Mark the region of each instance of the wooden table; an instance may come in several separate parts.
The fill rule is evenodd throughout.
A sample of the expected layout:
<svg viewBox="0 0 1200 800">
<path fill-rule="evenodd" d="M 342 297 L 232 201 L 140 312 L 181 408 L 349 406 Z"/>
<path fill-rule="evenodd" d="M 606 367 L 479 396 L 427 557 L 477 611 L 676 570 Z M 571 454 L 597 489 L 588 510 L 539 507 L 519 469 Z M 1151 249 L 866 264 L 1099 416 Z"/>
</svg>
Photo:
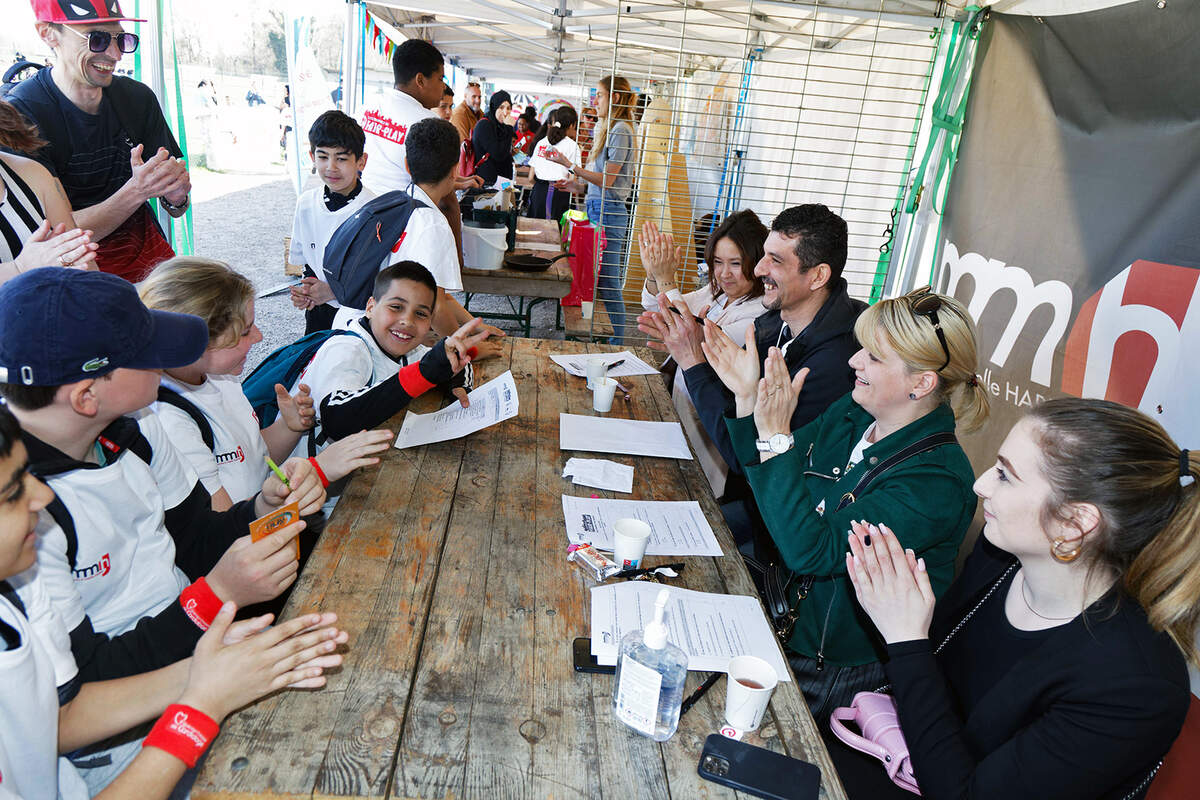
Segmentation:
<svg viewBox="0 0 1200 800">
<path fill-rule="evenodd" d="M 472 294 L 486 294 L 506 296 L 517 301 L 512 314 L 487 312 L 480 315 L 488 318 L 511 319 L 522 323 L 526 338 L 530 335 L 532 324 L 532 310 L 538 304 L 547 300 L 559 300 L 568 294 L 572 279 L 572 273 L 565 258 L 552 264 L 547 270 L 540 272 L 526 272 L 505 268 L 490 270 L 464 267 L 461 271 L 466 299 L 463 306 L 469 309 Z M 532 255 L 550 258 L 563 252 L 556 221 L 532 219 L 521 217 L 518 221 L 516 248 L 511 252 L 515 255 Z M 556 311 L 556 326 L 561 327 L 558 318 Z"/>
<path fill-rule="evenodd" d="M 675 736 L 661 745 L 630 731 L 610 714 L 612 676 L 574 673 L 572 639 L 589 634 L 589 588 L 595 584 L 565 559 L 566 541 L 560 500 L 562 493 L 603 494 L 560 478 L 568 453 L 558 450 L 559 412 L 593 414 L 584 380 L 569 376 L 549 360 L 548 353 L 610 352 L 612 347 L 546 340 L 511 339 L 505 357 L 477 365 L 485 379 L 511 368 L 519 390 L 520 415 L 469 437 L 386 454 L 381 465 L 353 477 L 287 604 L 286 616 L 318 609 L 336 611 L 351 637 L 345 663 L 323 690 L 281 692 L 233 715 L 225 724 L 193 791 L 194 798 L 300 797 L 453 798 L 726 798 L 737 794 L 698 777 L 696 767 L 704 739 L 723 723 L 724 682 L 685 715 Z M 818 764 L 823 774 L 821 798 L 845 797 L 795 682 L 780 682 L 761 730 L 747 740 Z M 635 466 L 634 499 L 698 499 L 727 554 L 736 551 L 697 461 L 605 456 Z M 677 585 L 715 592 L 754 594 L 739 557 L 690 557 Z M 675 420 L 675 413 L 662 379 L 655 375 L 629 379 L 632 401 L 616 400 L 612 414 L 645 420 Z M 413 404 L 416 411 L 431 411 L 443 402 L 430 393 Z M 689 694 L 705 675 L 691 672 L 686 687 Z"/>
</svg>

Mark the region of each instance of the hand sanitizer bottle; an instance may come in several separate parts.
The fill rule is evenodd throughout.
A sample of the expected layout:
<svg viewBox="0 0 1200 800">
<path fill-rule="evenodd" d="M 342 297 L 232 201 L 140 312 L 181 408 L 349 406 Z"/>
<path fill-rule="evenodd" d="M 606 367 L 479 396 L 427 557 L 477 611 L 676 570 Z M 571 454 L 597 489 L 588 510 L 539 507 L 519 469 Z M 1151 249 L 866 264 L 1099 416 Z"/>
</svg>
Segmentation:
<svg viewBox="0 0 1200 800">
<path fill-rule="evenodd" d="M 664 587 L 656 598 L 654 619 L 643 630 L 633 631 L 622 637 L 614 683 L 613 712 L 618 719 L 638 732 L 656 741 L 666 741 L 677 729 L 687 670 L 687 655 L 683 650 L 668 641 L 664 615 L 670 591 Z"/>
</svg>

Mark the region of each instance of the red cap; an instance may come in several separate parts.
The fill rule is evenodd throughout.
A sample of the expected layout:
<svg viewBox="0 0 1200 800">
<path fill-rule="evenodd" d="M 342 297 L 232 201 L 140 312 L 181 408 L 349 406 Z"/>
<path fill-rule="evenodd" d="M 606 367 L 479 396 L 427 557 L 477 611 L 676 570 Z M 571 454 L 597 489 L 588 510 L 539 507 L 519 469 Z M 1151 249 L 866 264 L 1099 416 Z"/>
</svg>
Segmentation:
<svg viewBox="0 0 1200 800">
<path fill-rule="evenodd" d="M 124 16 L 121 11 L 118 0 L 30 0 L 37 21 L 72 25 L 81 24 L 128 21 L 133 22 L 143 22 L 147 20 Z"/>
</svg>

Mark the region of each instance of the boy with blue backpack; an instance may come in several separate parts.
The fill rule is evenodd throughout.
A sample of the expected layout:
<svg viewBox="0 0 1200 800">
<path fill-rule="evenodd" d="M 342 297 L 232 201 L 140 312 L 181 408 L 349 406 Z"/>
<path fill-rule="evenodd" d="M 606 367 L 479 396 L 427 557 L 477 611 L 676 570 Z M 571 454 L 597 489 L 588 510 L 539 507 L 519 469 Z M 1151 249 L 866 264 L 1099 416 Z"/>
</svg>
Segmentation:
<svg viewBox="0 0 1200 800">
<path fill-rule="evenodd" d="M 304 266 L 305 276 L 300 284 L 290 289 L 293 306 L 305 310 L 305 334 L 330 329 L 339 305 L 329 288 L 328 278 L 323 267 L 325 249 L 333 233 L 360 208 L 376 195 L 362 184 L 360 176 L 367 163 L 364 131 L 354 119 L 340 111 L 332 110 L 320 115 L 310 128 L 308 137 L 315 170 L 323 185 L 306 191 L 298 199 L 294 215 L 289 255 L 290 263 Z"/>
<path fill-rule="evenodd" d="M 432 348 L 422 343 L 429 333 L 439 300 L 437 284 L 429 270 L 416 262 L 404 261 L 379 271 L 364 313 L 344 329 L 314 333 L 270 354 L 242 384 L 263 425 L 276 413 L 273 404 L 275 384 L 281 384 L 291 390 L 301 382 L 309 386 L 318 422 L 312 439 L 300 443 L 293 455 L 307 455 L 331 440 L 336 441 L 381 424 L 407 406 L 412 399 L 438 385 L 466 408 L 473 377 L 471 365 L 490 333 L 480 320 L 474 318 Z"/>
<path fill-rule="evenodd" d="M 436 308 L 432 329 L 442 336 L 448 336 L 473 319 L 470 313 L 449 293 L 463 290 L 458 251 L 451 227 L 439 207 L 447 197 L 453 197 L 459 150 L 458 135 L 452 124 L 438 118 L 423 119 L 409 128 L 404 139 L 407 162 L 413 183 L 405 188 L 387 192 L 364 202 L 331 233 L 322 256 L 323 277 L 304 288 L 311 302 L 335 302 L 342 307 L 331 325 L 335 328 L 345 327 L 360 316 L 368 298 L 372 295 L 377 272 L 385 266 L 403 261 L 418 262 L 432 274 L 437 287 Z M 499 351 L 494 342 L 484 346 L 479 358 L 491 356 Z M 483 326 L 494 338 L 505 335 L 497 327 Z"/>
</svg>

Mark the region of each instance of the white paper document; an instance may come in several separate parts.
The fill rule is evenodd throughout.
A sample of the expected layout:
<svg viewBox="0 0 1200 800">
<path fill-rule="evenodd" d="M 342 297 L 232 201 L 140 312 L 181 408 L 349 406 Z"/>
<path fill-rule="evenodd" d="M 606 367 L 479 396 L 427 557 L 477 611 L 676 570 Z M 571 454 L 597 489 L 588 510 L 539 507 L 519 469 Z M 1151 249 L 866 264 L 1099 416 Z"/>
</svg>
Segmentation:
<svg viewBox="0 0 1200 800">
<path fill-rule="evenodd" d="M 780 681 L 791 680 L 779 646 L 756 597 L 707 593 L 671 587 L 665 618 L 669 640 L 688 654 L 688 670 L 701 671 L 725 671 L 731 658 L 740 655 L 755 655 L 773 665 Z M 621 637 L 631 631 L 642 629 L 653 619 L 655 600 L 663 585 L 642 581 L 626 581 L 591 588 L 591 649 L 600 664 L 616 664 Z"/>
<path fill-rule="evenodd" d="M 649 501 L 578 497 L 563 494 L 562 501 L 568 539 L 572 544 L 591 543 L 598 549 L 612 551 L 614 542 L 612 528 L 617 519 L 634 518 L 647 522 L 652 531 L 646 551 L 650 555 L 681 556 L 722 556 L 722 551 L 711 528 L 697 501 Z"/>
<path fill-rule="evenodd" d="M 626 493 L 632 492 L 633 482 L 633 467 L 605 459 L 568 458 L 561 477 L 571 478 L 573 484 Z"/>
<path fill-rule="evenodd" d="M 692 456 L 681 425 L 677 422 L 659 422 L 632 420 L 614 417 L 598 417 L 560 413 L 560 449 L 672 458 L 691 460 Z"/>
<path fill-rule="evenodd" d="M 656 374 L 658 370 L 633 354 L 629 350 L 599 355 L 580 354 L 570 355 L 550 355 L 551 360 L 564 368 L 569 374 L 579 377 L 586 377 L 586 364 L 588 360 L 595 358 L 603 358 L 606 363 L 612 365 L 607 372 L 608 376 L 615 378 L 640 375 Z M 623 363 L 617 364 L 618 360 Z"/>
<path fill-rule="evenodd" d="M 518 396 L 511 370 L 506 372 L 468 393 L 469 407 L 465 408 L 456 400 L 446 407 L 435 412 L 424 414 L 410 412 L 406 415 L 394 446 L 400 449 L 459 438 L 491 426 L 518 414 Z"/>
</svg>

